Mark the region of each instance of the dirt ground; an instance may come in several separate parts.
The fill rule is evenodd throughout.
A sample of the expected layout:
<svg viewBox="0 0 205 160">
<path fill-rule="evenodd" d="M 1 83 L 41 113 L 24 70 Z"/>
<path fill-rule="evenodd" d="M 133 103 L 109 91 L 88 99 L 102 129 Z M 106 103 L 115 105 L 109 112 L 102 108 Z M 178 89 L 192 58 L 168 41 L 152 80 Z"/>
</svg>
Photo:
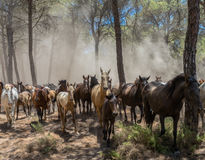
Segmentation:
<svg viewBox="0 0 205 160">
<path fill-rule="evenodd" d="M 102 138 L 102 131 L 99 127 L 97 118 L 95 113 L 87 115 L 77 115 L 77 119 L 78 129 L 79 135 L 75 134 L 74 130 L 74 126 L 72 123 L 71 116 L 69 113 L 66 129 L 66 133 L 61 133 L 60 122 L 57 117 L 57 112 L 53 114 L 47 116 L 47 120 L 43 124 L 43 132 L 37 132 L 33 130 L 30 124 L 37 120 L 37 116 L 27 117 L 21 110 L 19 118 L 11 128 L 7 128 L 6 117 L 4 113 L 0 113 L 0 160 L 49 160 L 47 159 L 56 160 L 98 160 L 102 159 L 101 153 L 105 152 L 109 149 L 105 143 Z M 54 152 L 46 154 L 43 154 L 36 151 L 28 152 L 28 145 L 37 141 L 41 137 L 43 137 L 47 135 L 51 135 L 56 140 L 57 150 Z M 196 151 L 197 159 L 205 159 L 205 143 Z M 166 159 L 166 157 L 162 155 L 153 156 L 151 155 L 148 157 L 157 157 L 155 158 L 149 158 L 152 159 Z M 143 152 L 140 148 L 138 152 Z M 151 154 L 153 152 L 146 152 Z"/>
</svg>

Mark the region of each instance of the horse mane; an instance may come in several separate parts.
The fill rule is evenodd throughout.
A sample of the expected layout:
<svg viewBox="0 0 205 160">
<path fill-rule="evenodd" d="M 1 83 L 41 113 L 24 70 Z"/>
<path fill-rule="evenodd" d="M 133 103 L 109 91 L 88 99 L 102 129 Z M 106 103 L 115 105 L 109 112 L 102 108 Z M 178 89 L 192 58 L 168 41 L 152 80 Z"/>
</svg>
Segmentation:
<svg viewBox="0 0 205 160">
<path fill-rule="evenodd" d="M 165 87 L 168 91 L 168 97 L 171 97 L 174 92 L 174 91 L 176 88 L 177 83 L 180 81 L 185 81 L 185 77 L 184 73 L 182 73 L 178 75 L 171 80 L 169 80 L 165 86 Z"/>
<path fill-rule="evenodd" d="M 0 84 L 3 90 L 4 85 L 3 82 L 0 81 Z"/>
<path fill-rule="evenodd" d="M 99 83 L 96 77 L 94 76 L 92 77 L 91 75 L 90 88 L 91 90 L 95 85 L 99 84 Z"/>
</svg>

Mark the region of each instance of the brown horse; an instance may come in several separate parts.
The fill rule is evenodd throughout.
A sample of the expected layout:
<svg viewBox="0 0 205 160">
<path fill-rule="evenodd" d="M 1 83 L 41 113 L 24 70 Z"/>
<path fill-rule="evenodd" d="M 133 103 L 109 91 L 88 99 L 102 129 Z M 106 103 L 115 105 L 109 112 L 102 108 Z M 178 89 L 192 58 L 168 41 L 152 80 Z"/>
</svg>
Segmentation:
<svg viewBox="0 0 205 160">
<path fill-rule="evenodd" d="M 87 114 L 90 110 L 91 113 L 91 96 L 90 91 L 89 80 L 89 76 L 85 77 L 83 74 L 83 83 L 79 84 L 74 93 L 74 97 L 76 102 L 79 104 L 79 109 L 81 114 L 81 107 L 79 102 L 79 98 L 80 99 L 83 106 L 83 113 L 85 113 L 85 102 L 86 104 L 87 110 Z"/>
<path fill-rule="evenodd" d="M 3 82 L 0 81 L 0 113 L 1 111 L 1 95 L 3 90 L 4 84 L 3 86 Z"/>
<path fill-rule="evenodd" d="M 50 90 L 47 92 L 49 92 L 48 96 L 49 100 L 49 106 L 48 113 L 50 113 L 51 107 L 52 104 L 52 113 L 56 112 L 55 111 L 55 106 L 56 98 L 56 94 L 55 90 Z"/>
<path fill-rule="evenodd" d="M 94 106 L 96 109 L 98 116 L 100 125 L 102 128 L 102 115 L 101 113 L 102 107 L 104 103 L 106 95 L 110 95 L 111 93 L 111 89 L 110 91 L 108 83 L 109 79 L 109 77 L 110 69 L 108 72 L 104 72 L 100 67 L 101 75 L 101 83 L 99 84 L 97 84 L 92 88 L 91 93 L 91 99 L 94 105 Z"/>
<path fill-rule="evenodd" d="M 49 94 L 47 89 L 43 88 L 43 89 L 36 88 L 35 91 L 34 95 L 33 93 L 33 99 L 32 97 L 34 106 L 35 107 L 38 115 L 39 121 L 42 122 L 43 118 L 43 111 L 44 113 L 44 117 L 45 115 L 44 119 L 46 120 L 46 109 L 48 109 L 49 100 L 48 95 Z"/>
<path fill-rule="evenodd" d="M 24 91 L 20 93 L 18 97 L 17 104 L 17 115 L 16 120 L 18 119 L 19 107 L 21 104 L 23 107 L 24 112 L 26 115 L 27 116 L 31 114 L 31 102 L 32 98 L 31 97 L 31 93 L 27 91 Z M 26 107 L 28 111 L 28 113 L 26 113 L 26 112 Z"/>
<path fill-rule="evenodd" d="M 155 76 L 156 80 L 154 81 L 158 82 L 162 82 L 161 76 Z"/>
<path fill-rule="evenodd" d="M 62 91 L 66 92 L 67 90 L 67 81 L 65 80 L 60 80 L 58 84 L 59 85 L 56 91 L 56 95 L 60 92 L 64 92 Z"/>
<path fill-rule="evenodd" d="M 177 128 L 177 124 L 179 119 L 180 113 L 180 111 L 183 105 L 183 100 L 185 95 L 186 89 L 185 77 L 184 74 L 180 74 L 169 81 L 164 85 L 164 84 L 157 82 L 151 82 L 147 84 L 144 88 L 142 93 L 143 97 L 144 105 L 145 116 L 145 120 L 148 125 L 148 126 L 152 128 L 152 125 L 156 114 L 160 115 L 161 130 L 161 134 L 159 135 L 163 135 L 165 132 L 164 119 L 169 116 L 173 118 L 173 129 L 174 143 L 174 147 L 176 147 Z M 188 85 L 190 85 L 193 83 L 193 79 L 191 82 L 191 79 Z"/>
<path fill-rule="evenodd" d="M 69 111 L 67 110 L 71 111 L 72 116 L 74 125 L 75 125 L 75 132 L 77 132 L 77 128 L 75 114 L 75 103 L 73 95 L 74 91 L 74 89 L 73 85 L 69 84 L 71 85 L 68 84 L 68 88 L 67 91 L 69 92 L 60 92 L 57 96 L 57 102 L 58 110 L 60 114 L 62 130 L 63 133 L 65 131 L 66 115 L 66 113 Z"/>
<path fill-rule="evenodd" d="M 122 85 L 122 87 L 120 93 L 120 97 L 122 100 L 122 104 L 124 111 L 125 117 L 125 121 L 127 121 L 126 106 L 127 105 L 131 107 L 130 111 L 131 113 L 131 120 L 133 123 L 133 116 L 136 124 L 136 116 L 135 107 L 138 106 L 139 106 L 141 113 L 140 121 L 139 119 L 137 122 L 137 123 L 141 123 L 144 114 L 143 111 L 143 106 L 142 97 L 141 93 L 143 88 L 148 82 L 148 79 L 151 77 L 143 77 L 139 76 L 139 79 L 137 78 L 134 83 L 129 83 Z"/>
<path fill-rule="evenodd" d="M 115 118 L 117 115 L 117 101 L 116 97 L 112 94 L 112 96 L 106 98 L 106 99 L 102 107 L 102 114 L 103 130 L 104 135 L 103 139 L 107 141 L 107 145 L 109 146 L 110 144 L 110 140 L 111 130 L 114 135 L 114 128 Z M 108 134 L 108 138 L 107 136 Z"/>
</svg>

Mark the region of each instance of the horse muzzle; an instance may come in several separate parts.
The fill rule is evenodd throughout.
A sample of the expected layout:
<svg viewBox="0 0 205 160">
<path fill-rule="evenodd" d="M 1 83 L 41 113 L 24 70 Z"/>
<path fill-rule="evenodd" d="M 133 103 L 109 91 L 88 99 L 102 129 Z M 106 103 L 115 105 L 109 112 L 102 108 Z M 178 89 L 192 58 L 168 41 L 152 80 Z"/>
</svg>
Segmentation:
<svg viewBox="0 0 205 160">
<path fill-rule="evenodd" d="M 119 114 L 117 112 L 113 112 L 112 116 L 113 114 L 113 117 L 115 117 Z"/>
</svg>

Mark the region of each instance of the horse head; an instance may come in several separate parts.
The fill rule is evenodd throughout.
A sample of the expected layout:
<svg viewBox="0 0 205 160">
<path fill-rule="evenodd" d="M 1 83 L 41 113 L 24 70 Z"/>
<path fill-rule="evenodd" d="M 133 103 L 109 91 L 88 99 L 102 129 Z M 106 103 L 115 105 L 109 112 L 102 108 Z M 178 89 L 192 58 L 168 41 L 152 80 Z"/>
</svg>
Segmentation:
<svg viewBox="0 0 205 160">
<path fill-rule="evenodd" d="M 108 101 L 109 106 L 112 113 L 112 116 L 115 117 L 118 115 L 117 106 L 118 102 L 116 97 L 112 94 L 108 96 L 106 96 L 106 97 Z"/>
<path fill-rule="evenodd" d="M 83 74 L 83 84 L 86 90 L 89 90 L 89 74 L 86 78 Z"/>
<path fill-rule="evenodd" d="M 155 76 L 156 80 L 154 81 L 158 82 L 162 82 L 161 76 Z"/>
<path fill-rule="evenodd" d="M 91 77 L 90 86 L 91 90 L 95 85 L 99 84 L 97 79 L 96 76 L 96 75 L 92 76 L 89 77 Z"/>
<path fill-rule="evenodd" d="M 74 98 L 73 94 L 74 96 L 74 90 L 75 90 L 73 85 L 68 83 L 67 84 L 68 97 L 70 103 L 71 102 L 75 104 Z"/>
<path fill-rule="evenodd" d="M 109 84 L 108 86 L 109 82 L 109 74 L 111 70 L 108 70 L 108 72 L 104 71 L 100 68 L 101 74 L 101 84 L 104 90 L 110 89 L 109 88 Z"/>
<path fill-rule="evenodd" d="M 141 90 L 143 88 L 148 84 L 148 79 L 149 81 L 150 76 L 146 77 L 143 77 L 139 76 L 138 82 L 140 86 Z"/>
</svg>

